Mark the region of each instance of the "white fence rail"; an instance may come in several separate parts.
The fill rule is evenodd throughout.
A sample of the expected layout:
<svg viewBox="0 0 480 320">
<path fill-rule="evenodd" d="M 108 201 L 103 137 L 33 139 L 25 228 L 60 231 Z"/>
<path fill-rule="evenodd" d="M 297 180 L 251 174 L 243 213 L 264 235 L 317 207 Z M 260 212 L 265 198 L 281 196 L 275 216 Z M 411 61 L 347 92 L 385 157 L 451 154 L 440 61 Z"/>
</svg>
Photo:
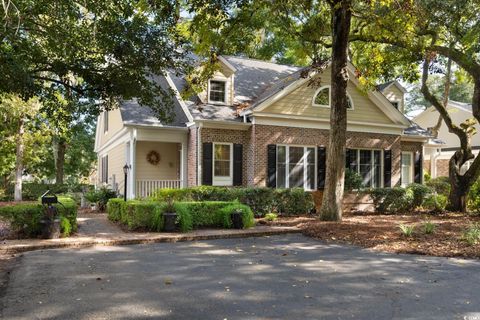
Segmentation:
<svg viewBox="0 0 480 320">
<path fill-rule="evenodd" d="M 162 188 L 181 188 L 181 180 L 136 180 L 136 192 L 135 196 L 138 198 L 143 198 L 151 196 L 155 190 Z"/>
</svg>

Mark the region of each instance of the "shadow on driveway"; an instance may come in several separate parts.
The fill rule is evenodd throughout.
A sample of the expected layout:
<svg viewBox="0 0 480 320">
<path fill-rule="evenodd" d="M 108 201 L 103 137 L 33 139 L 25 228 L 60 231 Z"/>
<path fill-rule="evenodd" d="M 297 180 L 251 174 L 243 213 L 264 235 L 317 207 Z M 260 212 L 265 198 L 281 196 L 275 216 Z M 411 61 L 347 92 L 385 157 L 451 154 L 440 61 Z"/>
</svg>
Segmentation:
<svg viewBox="0 0 480 320">
<path fill-rule="evenodd" d="M 283 235 L 259 238 L 235 239 L 113 247 L 101 247 L 77 250 L 48 250 L 25 253 L 17 262 L 5 294 L 2 298 L 2 311 L 4 319 L 352 319 L 480 319 L 480 261 L 405 255 L 382 254 L 350 246 L 328 245 L 301 235 Z"/>
</svg>

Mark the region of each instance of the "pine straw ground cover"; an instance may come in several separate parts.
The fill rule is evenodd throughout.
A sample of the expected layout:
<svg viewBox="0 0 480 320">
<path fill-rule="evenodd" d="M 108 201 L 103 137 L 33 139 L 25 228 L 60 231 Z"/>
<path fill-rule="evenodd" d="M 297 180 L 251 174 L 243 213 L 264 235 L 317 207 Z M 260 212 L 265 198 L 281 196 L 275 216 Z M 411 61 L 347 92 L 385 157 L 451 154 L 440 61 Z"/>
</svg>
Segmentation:
<svg viewBox="0 0 480 320">
<path fill-rule="evenodd" d="M 271 224 L 280 225 L 296 225 L 302 229 L 305 235 L 330 243 L 347 243 L 375 250 L 396 253 L 409 253 L 435 256 L 480 258 L 480 243 L 470 245 L 463 238 L 464 232 L 472 225 L 480 222 L 480 216 L 474 216 L 456 213 L 447 213 L 439 215 L 413 214 L 409 215 L 382 215 L 376 214 L 348 215 L 344 217 L 342 222 L 325 222 L 305 217 L 295 218 L 299 223 L 292 223 L 292 218 L 280 218 Z M 400 229 L 401 224 L 414 227 L 413 235 L 409 237 L 403 235 Z M 425 235 L 424 224 L 427 220 L 436 225 L 434 233 Z"/>
</svg>

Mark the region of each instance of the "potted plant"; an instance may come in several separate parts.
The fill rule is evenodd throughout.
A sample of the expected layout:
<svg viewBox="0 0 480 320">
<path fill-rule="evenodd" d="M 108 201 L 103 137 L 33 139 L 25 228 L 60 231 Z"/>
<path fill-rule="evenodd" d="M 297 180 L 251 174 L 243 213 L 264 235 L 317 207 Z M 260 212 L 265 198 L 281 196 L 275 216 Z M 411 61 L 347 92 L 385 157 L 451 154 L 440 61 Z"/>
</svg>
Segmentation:
<svg viewBox="0 0 480 320">
<path fill-rule="evenodd" d="M 164 219 L 164 231 L 168 232 L 172 232 L 176 231 L 176 227 L 177 215 L 175 211 L 174 200 L 173 202 L 173 197 L 169 196 L 166 200 L 166 206 L 164 214 L 163 213 Z"/>
<path fill-rule="evenodd" d="M 244 225 L 243 226 L 242 212 L 243 214 L 242 209 L 238 208 L 236 209 L 234 209 L 231 214 L 231 219 L 233 227 L 233 228 L 238 229 L 243 229 Z"/>
</svg>

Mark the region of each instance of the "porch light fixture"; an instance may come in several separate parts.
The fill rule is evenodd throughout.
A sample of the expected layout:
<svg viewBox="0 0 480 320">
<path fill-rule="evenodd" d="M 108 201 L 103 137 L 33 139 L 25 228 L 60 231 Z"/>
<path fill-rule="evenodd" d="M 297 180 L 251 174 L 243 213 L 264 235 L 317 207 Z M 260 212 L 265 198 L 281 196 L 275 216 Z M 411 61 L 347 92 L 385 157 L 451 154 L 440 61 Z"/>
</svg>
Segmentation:
<svg viewBox="0 0 480 320">
<path fill-rule="evenodd" d="M 127 164 L 125 164 L 123 168 L 124 176 L 124 201 L 127 201 L 127 193 L 128 175 L 128 171 L 130 170 L 131 166 Z"/>
</svg>

